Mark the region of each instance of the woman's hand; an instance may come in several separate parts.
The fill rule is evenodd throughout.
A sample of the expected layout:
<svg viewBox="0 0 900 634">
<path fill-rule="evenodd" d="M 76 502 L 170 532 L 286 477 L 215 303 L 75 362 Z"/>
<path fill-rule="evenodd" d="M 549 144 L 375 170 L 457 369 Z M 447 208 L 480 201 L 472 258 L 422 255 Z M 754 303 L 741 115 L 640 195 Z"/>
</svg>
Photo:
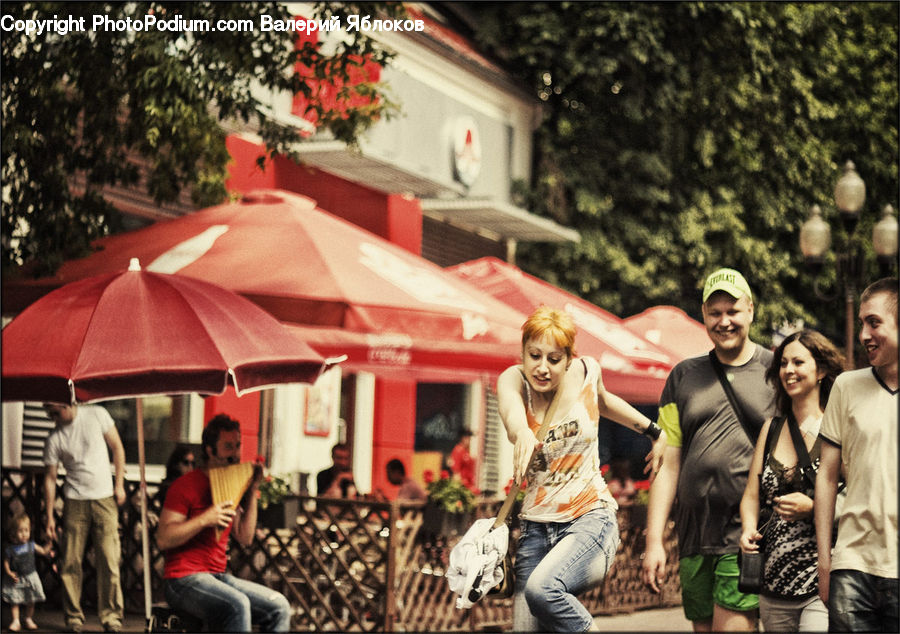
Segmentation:
<svg viewBox="0 0 900 634">
<path fill-rule="evenodd" d="M 525 428 L 519 433 L 514 446 L 513 461 L 514 459 L 513 469 L 514 467 L 513 476 L 515 484 L 521 484 L 526 474 L 532 455 L 535 450 L 540 448 L 540 444 L 533 433 L 530 428 Z"/>
<path fill-rule="evenodd" d="M 808 519 L 812 517 L 813 505 L 813 500 L 804 494 L 798 492 L 794 492 L 783 496 L 777 496 L 773 498 L 774 504 L 774 509 L 785 521 L 795 521 L 801 519 Z"/>
<path fill-rule="evenodd" d="M 661 431 L 660 435 L 652 444 L 651 451 L 645 457 L 646 465 L 643 471 L 645 474 L 649 472 L 649 483 L 652 484 L 656 477 L 663 463 L 663 458 L 667 442 L 667 436 L 665 431 Z"/>
<path fill-rule="evenodd" d="M 739 542 L 742 553 L 748 553 L 757 552 L 759 549 L 758 541 L 762 539 L 762 535 L 754 528 L 742 532 Z"/>
</svg>

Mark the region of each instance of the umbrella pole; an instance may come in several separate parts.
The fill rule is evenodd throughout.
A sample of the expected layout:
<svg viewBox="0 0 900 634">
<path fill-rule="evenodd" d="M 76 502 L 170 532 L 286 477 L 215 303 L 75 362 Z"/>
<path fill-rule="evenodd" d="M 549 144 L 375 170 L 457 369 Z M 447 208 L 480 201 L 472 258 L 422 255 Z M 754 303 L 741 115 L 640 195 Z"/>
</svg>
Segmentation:
<svg viewBox="0 0 900 634">
<path fill-rule="evenodd" d="M 151 590 L 150 561 L 150 552 L 148 536 L 147 491 L 145 466 L 146 462 L 145 455 L 145 445 L 142 400 L 139 396 L 136 400 L 136 411 L 138 438 L 139 466 L 140 474 L 139 503 L 141 514 L 141 534 L 142 548 L 144 592 L 146 631 L 150 632 L 152 599 Z"/>
</svg>

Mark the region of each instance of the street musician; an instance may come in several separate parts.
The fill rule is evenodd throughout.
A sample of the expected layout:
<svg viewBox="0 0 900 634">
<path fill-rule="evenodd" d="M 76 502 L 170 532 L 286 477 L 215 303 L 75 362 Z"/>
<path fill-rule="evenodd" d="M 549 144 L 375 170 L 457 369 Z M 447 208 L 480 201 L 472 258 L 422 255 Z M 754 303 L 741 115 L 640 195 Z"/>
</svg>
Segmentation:
<svg viewBox="0 0 900 634">
<path fill-rule="evenodd" d="M 241 444 L 240 423 L 221 413 L 208 422 L 202 436 L 203 467 L 179 477 L 166 492 L 156 537 L 159 548 L 165 553 L 164 586 L 166 599 L 171 608 L 203 620 L 210 631 L 229 632 L 250 632 L 254 623 L 264 632 L 287 632 L 290 627 L 290 605 L 282 594 L 262 585 L 235 577 L 226 571 L 228 540 L 231 534 L 244 546 L 252 543 L 257 521 L 257 494 L 262 475 L 261 465 L 239 465 Z"/>
</svg>

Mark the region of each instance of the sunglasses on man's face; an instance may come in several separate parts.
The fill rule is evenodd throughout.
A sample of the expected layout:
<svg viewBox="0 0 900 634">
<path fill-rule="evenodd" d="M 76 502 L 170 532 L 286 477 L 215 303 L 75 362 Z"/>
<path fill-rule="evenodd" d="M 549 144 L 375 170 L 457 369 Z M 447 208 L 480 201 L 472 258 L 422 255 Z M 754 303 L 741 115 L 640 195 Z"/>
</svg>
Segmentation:
<svg viewBox="0 0 900 634">
<path fill-rule="evenodd" d="M 189 467 L 193 467 L 195 464 L 194 460 L 181 460 L 181 465 L 184 466 Z"/>
</svg>

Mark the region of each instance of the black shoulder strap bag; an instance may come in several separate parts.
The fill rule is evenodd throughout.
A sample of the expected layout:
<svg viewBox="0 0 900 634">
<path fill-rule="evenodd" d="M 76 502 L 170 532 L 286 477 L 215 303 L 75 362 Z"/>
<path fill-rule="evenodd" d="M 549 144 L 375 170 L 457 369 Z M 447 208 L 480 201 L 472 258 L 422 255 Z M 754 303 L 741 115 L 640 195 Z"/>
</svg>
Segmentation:
<svg viewBox="0 0 900 634">
<path fill-rule="evenodd" d="M 740 423 L 754 447 L 755 447 L 759 434 L 759 429 L 753 427 L 750 422 L 745 412 L 738 401 L 731 385 L 726 376 L 724 367 L 717 357 L 714 350 L 710 350 L 709 354 L 710 360 L 716 372 L 717 376 L 736 415 Z"/>
</svg>

